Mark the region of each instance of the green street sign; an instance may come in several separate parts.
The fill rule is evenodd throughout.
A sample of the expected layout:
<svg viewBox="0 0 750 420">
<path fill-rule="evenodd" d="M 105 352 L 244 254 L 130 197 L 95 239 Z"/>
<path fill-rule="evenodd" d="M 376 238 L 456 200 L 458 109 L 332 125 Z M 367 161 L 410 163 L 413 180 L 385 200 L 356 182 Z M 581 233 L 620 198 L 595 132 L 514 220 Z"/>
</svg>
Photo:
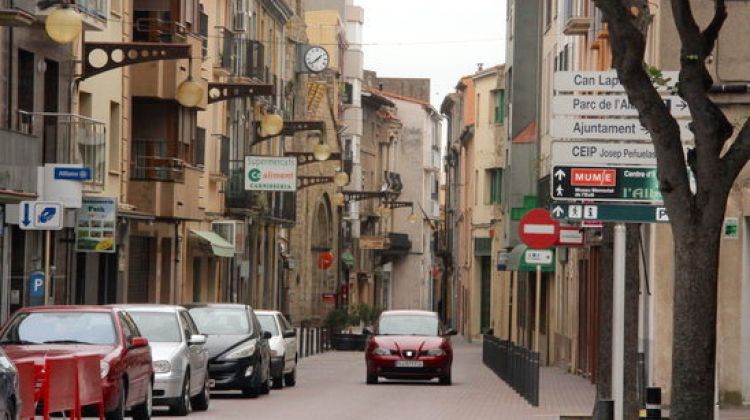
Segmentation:
<svg viewBox="0 0 750 420">
<path fill-rule="evenodd" d="M 662 206 L 631 204 L 577 204 L 553 202 L 550 207 L 550 211 L 554 219 L 559 220 L 564 220 L 572 222 L 611 222 L 634 223 L 668 223 L 669 219 L 667 214 L 666 207 Z"/>
<path fill-rule="evenodd" d="M 663 198 L 660 190 L 656 167 L 588 167 L 566 166 L 553 166 L 551 174 L 553 178 L 551 195 L 553 200 L 574 201 L 617 202 L 617 201 L 662 203 Z"/>
</svg>

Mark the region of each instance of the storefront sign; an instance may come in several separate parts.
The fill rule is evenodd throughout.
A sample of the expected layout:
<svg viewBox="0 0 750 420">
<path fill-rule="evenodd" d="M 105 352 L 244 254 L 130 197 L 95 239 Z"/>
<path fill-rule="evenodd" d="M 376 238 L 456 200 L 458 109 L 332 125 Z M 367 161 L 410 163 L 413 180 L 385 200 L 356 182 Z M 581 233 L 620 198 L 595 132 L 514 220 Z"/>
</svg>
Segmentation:
<svg viewBox="0 0 750 420">
<path fill-rule="evenodd" d="M 289 158 L 281 157 L 253 156 L 245 156 L 245 190 L 252 191 L 281 191 L 292 192 L 296 191 L 297 185 L 297 159 L 293 157 Z"/>
<path fill-rule="evenodd" d="M 76 252 L 114 253 L 116 251 L 117 201 L 115 198 L 103 197 L 83 197 L 82 202 L 82 207 L 77 211 L 76 234 L 76 244 L 75 248 Z"/>
</svg>

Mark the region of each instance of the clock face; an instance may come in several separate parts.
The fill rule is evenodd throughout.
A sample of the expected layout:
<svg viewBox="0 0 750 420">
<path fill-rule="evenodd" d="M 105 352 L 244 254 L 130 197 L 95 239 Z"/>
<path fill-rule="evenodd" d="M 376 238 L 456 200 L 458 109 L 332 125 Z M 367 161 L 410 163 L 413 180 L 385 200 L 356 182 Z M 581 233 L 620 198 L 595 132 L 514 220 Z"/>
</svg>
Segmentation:
<svg viewBox="0 0 750 420">
<path fill-rule="evenodd" d="M 329 63 L 329 59 L 327 51 L 321 47 L 315 46 L 306 51 L 304 57 L 304 61 L 305 65 L 310 71 L 315 72 L 320 72 L 327 68 Z"/>
</svg>

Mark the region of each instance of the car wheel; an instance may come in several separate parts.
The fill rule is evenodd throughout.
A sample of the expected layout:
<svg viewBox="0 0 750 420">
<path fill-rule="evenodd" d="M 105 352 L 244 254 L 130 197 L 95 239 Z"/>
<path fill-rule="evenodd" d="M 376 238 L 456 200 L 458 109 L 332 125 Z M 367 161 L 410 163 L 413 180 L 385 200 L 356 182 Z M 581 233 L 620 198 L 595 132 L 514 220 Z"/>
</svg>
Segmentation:
<svg viewBox="0 0 750 420">
<path fill-rule="evenodd" d="M 295 362 L 295 366 L 292 371 L 288 373 L 283 375 L 284 377 L 284 385 L 288 387 L 294 387 L 296 383 L 296 368 L 297 366 Z"/>
<path fill-rule="evenodd" d="M 442 385 L 451 385 L 452 383 L 452 375 L 450 371 L 447 374 L 439 377 L 439 383 Z"/>
<path fill-rule="evenodd" d="M 203 388 L 200 393 L 191 399 L 191 406 L 193 410 L 198 411 L 204 411 L 209 408 L 210 398 L 210 389 L 209 385 L 208 374 L 207 373 L 204 382 Z"/>
<path fill-rule="evenodd" d="M 150 420 L 152 415 L 153 404 L 152 397 L 153 392 L 152 391 L 153 385 L 150 379 L 147 383 L 145 397 L 145 401 L 141 404 L 137 406 L 132 409 L 132 416 L 134 420 Z"/>
<path fill-rule="evenodd" d="M 378 382 L 378 376 L 375 374 L 373 374 L 367 373 L 366 378 L 366 382 L 368 385 L 377 384 Z"/>
<path fill-rule="evenodd" d="M 179 397 L 175 399 L 173 403 L 170 408 L 173 415 L 180 416 L 185 416 L 189 414 L 190 410 L 190 404 L 191 402 L 189 393 L 190 389 L 190 385 L 189 376 L 190 372 L 188 371 L 184 379 L 181 393 Z"/>
<path fill-rule="evenodd" d="M 284 385 L 283 381 L 284 377 L 283 370 L 284 372 L 284 367 L 283 364 L 281 370 L 280 368 L 281 373 L 277 376 L 272 378 L 273 385 L 273 389 L 282 389 Z"/>
<path fill-rule="evenodd" d="M 105 414 L 106 420 L 120 420 L 124 419 L 125 415 L 126 388 L 124 380 L 123 379 L 121 382 L 119 395 L 118 396 L 118 406 L 113 410 Z"/>
<path fill-rule="evenodd" d="M 260 388 L 260 393 L 264 395 L 270 394 L 271 384 L 270 366 L 269 366 Z"/>
</svg>

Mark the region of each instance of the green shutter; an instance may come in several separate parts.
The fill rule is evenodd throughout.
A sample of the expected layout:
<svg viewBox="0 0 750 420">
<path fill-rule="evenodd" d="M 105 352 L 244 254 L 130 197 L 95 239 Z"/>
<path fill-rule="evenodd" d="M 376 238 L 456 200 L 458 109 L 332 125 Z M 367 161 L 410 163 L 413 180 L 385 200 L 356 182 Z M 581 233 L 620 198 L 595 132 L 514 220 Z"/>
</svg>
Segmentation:
<svg viewBox="0 0 750 420">
<path fill-rule="evenodd" d="M 496 101 L 495 106 L 495 124 L 504 124 L 504 118 L 505 100 L 504 91 L 500 90 L 502 91 L 497 91 L 495 97 Z"/>
<path fill-rule="evenodd" d="M 497 168 L 492 171 L 491 188 L 491 204 L 500 204 L 502 199 L 502 168 Z"/>
</svg>

